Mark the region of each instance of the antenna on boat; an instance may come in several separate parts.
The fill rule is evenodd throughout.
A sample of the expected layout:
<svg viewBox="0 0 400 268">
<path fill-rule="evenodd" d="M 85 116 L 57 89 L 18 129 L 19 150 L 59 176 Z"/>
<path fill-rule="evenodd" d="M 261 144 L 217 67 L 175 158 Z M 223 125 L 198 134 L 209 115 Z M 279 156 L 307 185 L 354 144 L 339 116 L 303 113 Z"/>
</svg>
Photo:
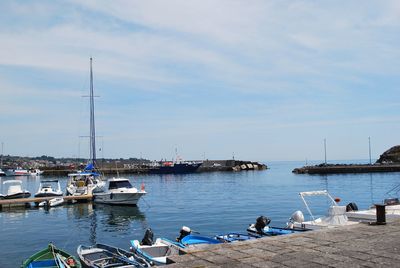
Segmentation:
<svg viewBox="0 0 400 268">
<path fill-rule="evenodd" d="M 117 175 L 117 178 L 121 177 L 119 175 L 119 173 L 117 163 L 116 161 L 115 163 Z"/>
</svg>

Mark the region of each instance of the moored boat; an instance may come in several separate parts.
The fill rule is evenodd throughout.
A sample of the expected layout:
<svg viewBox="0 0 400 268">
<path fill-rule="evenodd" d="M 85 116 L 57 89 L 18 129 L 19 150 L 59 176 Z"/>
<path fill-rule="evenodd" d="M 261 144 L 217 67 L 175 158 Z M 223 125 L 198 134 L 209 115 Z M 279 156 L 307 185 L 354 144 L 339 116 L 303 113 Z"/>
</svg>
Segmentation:
<svg viewBox="0 0 400 268">
<path fill-rule="evenodd" d="M 29 173 L 27 169 L 23 169 L 19 167 L 15 169 L 10 169 L 6 171 L 6 175 L 9 176 L 25 176 L 29 175 Z"/>
<path fill-rule="evenodd" d="M 67 268 L 80 268 L 82 267 L 79 261 L 75 257 L 68 253 L 62 250 L 57 248 L 52 244 L 50 243 L 48 247 L 36 253 L 23 262 L 21 268 L 58 268 L 62 267 Z"/>
<path fill-rule="evenodd" d="M 200 167 L 201 163 L 187 162 L 184 161 L 180 162 L 170 162 L 166 161 L 168 162 L 160 162 L 156 164 L 155 164 L 149 169 L 149 173 L 154 174 L 183 174 L 192 173 L 196 172 L 199 167 Z"/>
<path fill-rule="evenodd" d="M 95 268 L 118 267 L 129 268 L 150 267 L 150 264 L 143 258 L 131 252 L 126 251 L 122 249 L 99 243 L 89 247 L 81 245 L 77 248 L 77 253 L 81 261 L 85 267 Z"/>
<path fill-rule="evenodd" d="M 10 199 L 23 198 L 27 198 L 31 196 L 31 194 L 29 191 L 25 190 L 22 189 L 22 182 L 18 180 L 9 180 L 3 182 L 3 189 L 6 189 L 6 191 L 4 195 L 0 195 L 0 199 Z"/>
<path fill-rule="evenodd" d="M 0 178 L 2 176 L 6 176 L 6 174 L 0 167 Z"/>
<path fill-rule="evenodd" d="M 141 197 L 146 194 L 146 192 L 143 187 L 140 191 L 136 188 L 132 186 L 129 180 L 125 178 L 112 178 L 107 181 L 106 189 L 103 191 L 94 193 L 94 202 L 99 203 L 115 205 L 128 205 L 135 206 L 138 202 Z"/>
<path fill-rule="evenodd" d="M 95 142 L 96 138 L 95 129 L 94 106 L 93 74 L 92 67 L 92 58 L 90 58 L 90 87 L 89 91 L 90 107 L 90 127 L 89 125 L 90 133 L 90 158 L 87 165 L 83 171 L 70 174 L 67 174 L 69 178 L 67 184 L 66 194 L 72 196 L 86 195 L 90 195 L 96 192 L 104 191 L 105 182 L 101 178 L 100 174 L 97 172 L 96 159 L 96 146 Z"/>
<path fill-rule="evenodd" d="M 216 239 L 224 243 L 236 242 L 241 241 L 245 241 L 255 239 L 256 239 L 259 237 L 246 234 L 236 233 L 227 233 L 229 234 L 224 234 L 215 236 L 214 239 Z"/>
<path fill-rule="evenodd" d="M 62 196 L 63 194 L 63 190 L 62 192 L 60 184 L 58 180 L 42 180 L 40 183 L 38 191 L 35 193 L 34 197 L 43 197 Z"/>
<path fill-rule="evenodd" d="M 57 197 L 55 198 L 51 198 L 53 199 L 43 201 L 39 203 L 38 204 L 39 207 L 53 207 L 62 205 L 64 203 L 64 199 L 61 197 Z"/>
<path fill-rule="evenodd" d="M 33 170 L 28 170 L 29 175 L 34 176 L 39 176 L 43 174 L 44 172 L 38 169 L 31 169 Z"/>
<path fill-rule="evenodd" d="M 248 228 L 247 229 L 248 234 L 255 237 L 271 236 L 284 235 L 296 233 L 305 231 L 309 230 L 305 228 L 292 228 L 292 229 L 285 227 L 272 227 L 268 225 L 271 221 L 270 219 L 264 216 L 261 216 L 256 219 L 256 223 L 254 224 L 250 224 Z"/>
<path fill-rule="evenodd" d="M 150 227 L 146 231 L 144 236 L 141 242 L 138 240 L 130 240 L 131 246 L 131 250 L 135 253 L 146 259 L 149 263 L 156 265 L 163 265 L 167 264 L 167 256 L 180 255 L 181 249 L 185 247 L 182 243 L 176 242 L 163 238 L 157 238 L 154 243 L 153 240 L 154 235 Z"/>
<path fill-rule="evenodd" d="M 316 191 L 300 192 L 299 194 L 304 203 L 309 214 L 311 219 L 307 221 L 304 220 L 304 214 L 300 211 L 295 211 L 292 215 L 290 219 L 288 224 L 288 228 L 296 229 L 314 229 L 329 228 L 341 226 L 357 224 L 358 222 L 349 221 L 346 215 L 346 206 L 339 206 L 333 197 L 325 190 L 319 190 L 321 191 Z M 327 215 L 320 217 L 315 217 L 311 210 L 309 205 L 304 197 L 317 197 L 315 196 L 326 197 L 326 198 L 330 204 Z"/>
</svg>

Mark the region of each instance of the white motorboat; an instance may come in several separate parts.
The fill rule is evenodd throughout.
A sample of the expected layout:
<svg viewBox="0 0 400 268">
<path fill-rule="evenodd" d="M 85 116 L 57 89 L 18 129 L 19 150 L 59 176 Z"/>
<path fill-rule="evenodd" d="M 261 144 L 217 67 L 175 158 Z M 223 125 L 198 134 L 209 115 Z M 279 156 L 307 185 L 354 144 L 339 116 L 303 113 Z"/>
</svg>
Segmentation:
<svg viewBox="0 0 400 268">
<path fill-rule="evenodd" d="M 375 204 L 368 209 L 364 210 L 358 210 L 358 206 L 353 203 L 347 204 L 347 210 L 346 215 L 350 220 L 355 221 L 373 221 L 377 220 L 377 209 Z M 389 199 L 385 199 L 383 203 L 385 207 L 385 219 L 390 221 L 391 220 L 400 218 L 400 202 L 398 198 L 391 198 Z"/>
<path fill-rule="evenodd" d="M 6 174 L 0 167 L 0 178 L 2 176 L 6 176 Z"/>
<path fill-rule="evenodd" d="M 29 173 L 29 175 L 34 176 L 39 176 L 44 173 L 42 172 L 44 171 L 42 171 L 38 169 L 33 169 L 28 171 Z"/>
<path fill-rule="evenodd" d="M 53 207 L 61 205 L 64 203 L 64 199 L 61 197 L 58 197 L 48 200 L 43 201 L 38 204 L 39 207 Z"/>
<path fill-rule="evenodd" d="M 9 180 L 3 182 L 3 190 L 6 189 L 6 194 L 2 195 L 0 195 L 0 199 L 10 199 L 23 198 L 27 198 L 31 196 L 30 192 L 22 189 L 22 182 L 18 180 Z"/>
<path fill-rule="evenodd" d="M 40 183 L 39 188 L 34 197 L 44 197 L 57 196 L 61 196 L 63 195 L 63 191 L 61 189 L 60 184 L 58 180 L 42 180 Z"/>
<path fill-rule="evenodd" d="M 107 187 L 106 191 L 93 193 L 94 198 L 94 202 L 98 203 L 118 205 L 136 205 L 141 197 L 147 193 L 143 188 L 139 191 L 137 188 L 133 187 L 128 179 L 124 178 L 112 178 L 107 181 Z"/>
<path fill-rule="evenodd" d="M 336 227 L 347 225 L 357 224 L 358 222 L 349 221 L 346 215 L 346 206 L 339 206 L 329 193 L 325 190 L 316 191 L 302 192 L 299 193 L 302 200 L 305 205 L 307 210 L 310 215 L 311 219 L 305 222 L 303 213 L 300 211 L 295 211 L 292 215 L 290 219 L 287 227 L 290 228 L 316 229 Z M 305 199 L 305 197 L 315 197 L 317 196 L 322 196 L 327 198 L 330 204 L 327 215 L 322 217 L 316 218 L 311 211 L 309 205 Z"/>
</svg>

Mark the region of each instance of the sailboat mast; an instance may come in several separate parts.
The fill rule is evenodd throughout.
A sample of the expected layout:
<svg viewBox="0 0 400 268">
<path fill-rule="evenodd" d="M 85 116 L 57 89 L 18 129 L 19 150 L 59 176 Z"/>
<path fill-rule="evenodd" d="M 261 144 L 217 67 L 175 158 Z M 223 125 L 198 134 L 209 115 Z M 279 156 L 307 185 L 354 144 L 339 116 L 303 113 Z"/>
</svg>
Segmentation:
<svg viewBox="0 0 400 268">
<path fill-rule="evenodd" d="M 94 165 L 92 166 L 96 167 L 96 162 L 95 164 L 96 158 L 96 154 L 95 135 L 95 130 L 94 111 L 94 102 L 93 83 L 93 79 L 92 62 L 92 58 L 90 58 L 90 162 Z"/>
</svg>

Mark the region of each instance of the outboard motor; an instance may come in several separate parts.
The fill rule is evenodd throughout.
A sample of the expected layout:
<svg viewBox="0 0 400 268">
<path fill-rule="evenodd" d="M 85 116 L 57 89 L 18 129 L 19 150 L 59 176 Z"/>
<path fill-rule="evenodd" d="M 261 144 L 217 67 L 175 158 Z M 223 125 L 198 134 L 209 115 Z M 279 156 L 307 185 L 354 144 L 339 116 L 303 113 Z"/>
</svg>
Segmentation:
<svg viewBox="0 0 400 268">
<path fill-rule="evenodd" d="M 356 203 L 352 202 L 346 205 L 346 212 L 353 211 L 358 211 L 358 205 L 357 207 Z"/>
<path fill-rule="evenodd" d="M 288 223 L 287 224 L 287 228 L 292 229 L 294 228 L 294 224 L 295 222 L 300 223 L 304 222 L 304 217 L 303 213 L 299 210 L 297 211 L 295 211 L 291 216 Z"/>
<path fill-rule="evenodd" d="M 154 235 L 151 228 L 148 228 L 146 231 L 144 236 L 141 242 L 141 245 L 147 245 L 151 246 L 153 243 L 153 239 Z"/>
<path fill-rule="evenodd" d="M 400 204 L 399 198 L 387 198 L 389 199 L 384 199 L 384 204 L 387 205 L 396 205 Z"/>
<path fill-rule="evenodd" d="M 256 228 L 257 232 L 262 233 L 264 228 L 272 221 L 270 219 L 264 216 L 261 216 L 256 219 L 256 224 L 253 226 Z"/>
<path fill-rule="evenodd" d="M 181 230 L 180 231 L 180 236 L 176 238 L 177 242 L 179 242 L 186 236 L 191 234 L 191 230 L 190 228 L 186 226 L 182 226 Z"/>
</svg>

